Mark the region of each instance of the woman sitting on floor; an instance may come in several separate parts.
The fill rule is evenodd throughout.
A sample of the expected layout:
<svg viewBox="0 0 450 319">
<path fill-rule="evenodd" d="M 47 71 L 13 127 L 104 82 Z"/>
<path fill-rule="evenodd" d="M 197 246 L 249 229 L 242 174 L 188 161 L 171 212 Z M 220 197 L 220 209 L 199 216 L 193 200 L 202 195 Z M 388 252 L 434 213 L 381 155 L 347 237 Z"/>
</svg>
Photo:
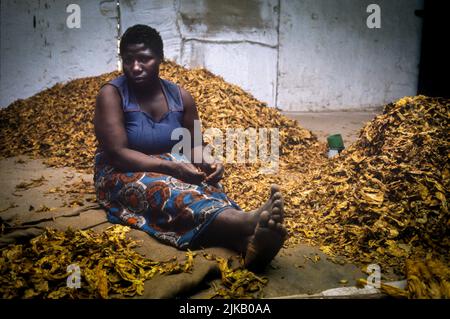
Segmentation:
<svg viewBox="0 0 450 319">
<path fill-rule="evenodd" d="M 210 164 L 203 161 L 198 164 L 192 164 L 195 153 L 203 154 L 203 145 L 193 145 L 191 158 L 171 152 L 173 147 L 179 141 L 170 139 L 173 129 L 187 128 L 194 137 L 194 121 L 199 119 L 195 103 L 191 95 L 184 89 L 171 82 L 159 77 L 159 68 L 163 58 L 163 42 L 158 32 L 149 26 L 136 25 L 125 31 L 120 43 L 120 53 L 123 63 L 123 75 L 104 85 L 98 94 L 94 119 L 95 131 L 99 144 L 95 158 L 95 173 L 94 180 L 98 200 L 105 209 L 111 222 L 124 224 L 143 230 L 161 241 L 181 249 L 215 246 L 227 247 L 243 254 L 246 267 L 255 270 L 263 269 L 275 256 L 282 246 L 287 234 L 283 221 L 284 214 L 283 199 L 278 186 L 272 185 L 268 201 L 255 211 L 245 212 L 223 192 L 219 183 L 224 173 L 223 165 L 217 162 Z"/>
</svg>

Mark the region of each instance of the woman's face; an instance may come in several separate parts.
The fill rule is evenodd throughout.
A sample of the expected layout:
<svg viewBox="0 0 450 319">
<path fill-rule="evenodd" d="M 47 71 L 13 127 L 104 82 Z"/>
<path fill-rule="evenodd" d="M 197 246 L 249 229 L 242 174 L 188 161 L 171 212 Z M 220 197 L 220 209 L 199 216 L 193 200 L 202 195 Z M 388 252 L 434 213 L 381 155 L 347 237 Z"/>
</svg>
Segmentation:
<svg viewBox="0 0 450 319">
<path fill-rule="evenodd" d="M 152 82 L 159 77 L 159 67 L 161 60 L 154 52 L 143 44 L 131 44 L 127 46 L 125 51 L 122 55 L 122 64 L 124 73 L 128 80 L 132 82 L 135 86 L 140 87 Z"/>
</svg>

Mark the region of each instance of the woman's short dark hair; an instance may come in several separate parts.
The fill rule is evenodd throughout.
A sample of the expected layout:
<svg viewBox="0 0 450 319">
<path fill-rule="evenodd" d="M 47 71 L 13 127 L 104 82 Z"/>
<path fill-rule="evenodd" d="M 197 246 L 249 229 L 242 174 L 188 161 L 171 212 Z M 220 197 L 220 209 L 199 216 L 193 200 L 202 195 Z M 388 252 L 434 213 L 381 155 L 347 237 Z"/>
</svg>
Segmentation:
<svg viewBox="0 0 450 319">
<path fill-rule="evenodd" d="M 161 37 L 159 33 L 153 28 L 149 26 L 145 25 L 138 24 L 128 28 L 122 36 L 120 42 L 120 55 L 123 55 L 125 51 L 127 46 L 131 44 L 140 44 L 142 43 L 156 54 L 162 61 L 164 57 L 163 48 L 163 42 Z"/>
</svg>

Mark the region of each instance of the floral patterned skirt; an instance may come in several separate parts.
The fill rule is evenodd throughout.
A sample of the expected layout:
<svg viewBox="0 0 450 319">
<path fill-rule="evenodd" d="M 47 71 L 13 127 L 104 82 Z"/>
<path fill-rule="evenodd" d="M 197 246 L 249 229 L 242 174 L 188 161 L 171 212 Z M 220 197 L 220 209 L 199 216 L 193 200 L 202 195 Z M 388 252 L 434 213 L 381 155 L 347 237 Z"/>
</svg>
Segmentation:
<svg viewBox="0 0 450 319">
<path fill-rule="evenodd" d="M 223 192 L 220 184 L 213 186 L 203 183 L 199 185 L 188 184 L 171 176 L 152 172 L 120 172 L 111 166 L 104 164 L 101 151 L 95 155 L 95 168 L 94 181 L 98 201 L 107 211 L 108 220 L 113 223 L 118 223 L 142 230 L 161 241 L 181 249 L 187 249 L 195 245 L 195 240 L 221 212 L 228 208 L 240 209 L 240 207 Z M 171 161 L 180 161 L 187 162 L 186 158 L 176 154 L 165 153 L 160 155 L 148 155 Z"/>
</svg>

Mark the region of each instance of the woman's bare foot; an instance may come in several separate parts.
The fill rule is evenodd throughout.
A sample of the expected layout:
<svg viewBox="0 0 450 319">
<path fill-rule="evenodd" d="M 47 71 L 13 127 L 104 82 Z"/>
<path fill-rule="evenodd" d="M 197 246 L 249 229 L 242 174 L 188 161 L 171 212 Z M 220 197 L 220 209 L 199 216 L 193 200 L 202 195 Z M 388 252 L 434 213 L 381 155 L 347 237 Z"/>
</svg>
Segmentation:
<svg viewBox="0 0 450 319">
<path fill-rule="evenodd" d="M 271 185 L 270 195 L 269 199 L 260 207 L 254 210 L 249 212 L 249 214 L 253 214 L 252 219 L 256 228 L 261 214 L 264 211 L 272 212 L 273 208 L 278 207 L 274 214 L 275 216 L 279 215 L 284 216 L 284 211 L 282 195 L 279 186 L 275 184 Z M 276 222 L 282 222 L 282 216 L 281 219 L 275 218 Z"/>
<path fill-rule="evenodd" d="M 255 271 L 261 271 L 278 253 L 287 237 L 287 229 L 282 225 L 283 216 L 283 212 L 278 205 L 272 209 L 272 212 L 267 211 L 262 212 L 254 233 L 249 239 L 244 260 L 246 268 Z M 277 207 L 280 213 L 274 214 L 273 212 Z M 275 219 L 282 220 L 279 222 L 275 221 Z"/>
<path fill-rule="evenodd" d="M 196 245 L 204 247 L 219 246 L 227 247 L 231 249 L 245 254 L 245 261 L 247 266 L 256 268 L 260 266 L 264 266 L 277 254 L 285 239 L 287 232 L 283 225 L 284 213 L 283 199 L 280 191 L 278 185 L 272 185 L 270 199 L 256 211 L 246 213 L 240 210 L 228 209 L 219 214 L 208 228 L 197 240 Z"/>
</svg>

